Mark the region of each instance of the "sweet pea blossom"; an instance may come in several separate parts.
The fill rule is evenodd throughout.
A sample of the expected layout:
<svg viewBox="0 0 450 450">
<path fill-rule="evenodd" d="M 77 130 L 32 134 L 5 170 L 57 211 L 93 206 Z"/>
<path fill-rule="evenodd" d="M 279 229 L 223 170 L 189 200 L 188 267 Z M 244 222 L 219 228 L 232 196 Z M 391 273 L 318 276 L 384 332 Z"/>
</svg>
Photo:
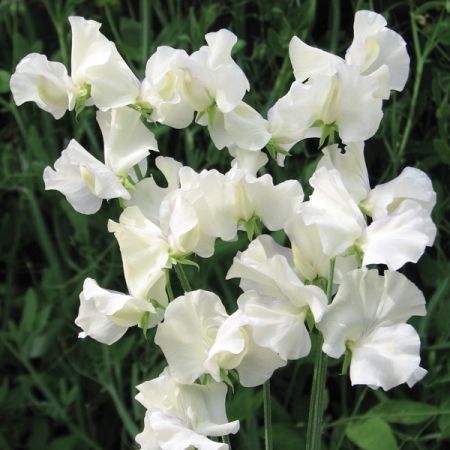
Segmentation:
<svg viewBox="0 0 450 450">
<path fill-rule="evenodd" d="M 334 358 L 339 358 L 347 349 L 351 352 L 350 375 L 352 384 L 366 384 L 373 388 L 382 387 L 385 391 L 405 382 L 412 386 L 426 374 L 426 370 L 420 367 L 420 339 L 414 328 L 405 322 L 412 316 L 425 316 L 425 300 L 420 290 L 403 275 L 397 272 L 385 271 L 383 275 L 379 275 L 377 270 L 357 270 L 346 275 L 331 305 L 328 306 L 318 326 L 324 337 L 323 352 Z"/>
<path fill-rule="evenodd" d="M 72 15 L 69 19 L 72 32 L 71 67 L 71 77 L 78 90 L 78 95 L 86 98 L 90 95 L 95 106 L 103 111 L 136 103 L 140 92 L 140 83 L 118 52 L 115 44 L 107 39 L 100 31 L 101 24 L 95 21 Z"/>
<path fill-rule="evenodd" d="M 85 214 L 92 214 L 96 212 L 100 209 L 103 199 L 122 198 L 126 199 L 130 198 L 128 191 L 123 186 L 118 178 L 111 169 L 96 159 L 88 152 L 76 141 L 72 139 L 56 161 L 53 170 L 50 166 L 45 168 L 43 176 L 46 190 L 58 190 L 63 194 L 76 211 Z"/>
<path fill-rule="evenodd" d="M 269 130 L 272 135 L 272 143 L 287 151 L 300 140 L 321 135 L 321 127 L 336 127 L 343 142 L 348 143 L 365 141 L 374 135 L 378 128 L 382 117 L 382 99 L 389 98 L 390 90 L 403 90 L 409 71 L 409 57 L 407 53 L 405 41 L 396 33 L 386 27 L 386 21 L 381 15 L 368 11 L 358 11 L 355 16 L 354 27 L 354 39 L 346 54 L 345 60 L 333 54 L 308 45 L 294 35 L 289 46 L 289 54 L 296 80 L 287 94 L 276 102 L 268 112 Z"/>
<path fill-rule="evenodd" d="M 58 62 L 48 61 L 46 56 L 35 53 L 31 53 L 24 57 L 18 64 L 15 71 L 12 75 L 10 81 L 10 88 L 12 92 L 15 103 L 19 106 L 26 102 L 31 101 L 35 102 L 40 108 L 52 114 L 55 119 L 59 119 L 64 115 L 67 110 L 73 109 L 75 102 L 75 87 L 68 75 L 66 67 L 62 64 Z"/>
<path fill-rule="evenodd" d="M 283 359 L 296 359 L 305 356 L 309 353 L 311 346 L 309 335 L 305 325 L 306 316 L 310 310 L 316 322 L 320 321 L 327 302 L 324 292 L 316 286 L 303 284 L 295 272 L 290 250 L 277 244 L 269 235 L 262 235 L 250 243 L 247 250 L 238 254 L 228 272 L 226 278 L 241 278 L 240 286 L 244 293 L 238 300 L 239 308 L 247 319 L 257 345 L 270 349 L 275 352 Z"/>
<path fill-rule="evenodd" d="M 296 273 L 302 282 L 311 283 L 328 279 L 329 275 L 330 261 L 330 257 L 324 253 L 321 239 L 316 225 L 305 225 L 302 213 L 301 205 L 296 212 L 289 219 L 284 227 L 284 230 L 289 238 L 291 245 L 293 263 Z M 348 255 L 344 256 L 338 256 L 335 261 L 333 284 L 339 284 L 346 273 L 357 268 L 358 264 L 355 255 Z"/>
<path fill-rule="evenodd" d="M 241 383 L 245 386 L 253 386 L 261 384 L 269 378 L 275 369 L 284 365 L 285 361 L 269 350 L 258 346 L 252 341 L 252 335 L 245 317 L 238 312 L 229 317 L 219 297 L 213 293 L 208 291 L 199 290 L 190 292 L 172 301 L 166 309 L 164 321 L 158 327 L 155 337 L 155 343 L 160 346 L 167 360 L 173 375 L 180 383 L 192 383 L 202 375 L 208 373 L 217 381 L 222 381 L 222 371 L 236 369 L 240 376 Z"/>
<path fill-rule="evenodd" d="M 170 370 L 166 368 L 158 378 L 143 383 L 136 387 L 140 391 L 136 398 L 147 410 L 144 421 L 144 430 L 136 436 L 136 440 L 142 450 L 176 450 L 194 448 L 201 450 L 229 450 L 229 445 L 210 440 L 205 436 L 220 436 L 237 433 L 239 429 L 239 421 L 228 422 L 225 409 L 225 400 L 227 389 L 224 383 L 211 382 L 205 385 L 195 384 L 180 384 L 174 379 Z"/>
<path fill-rule="evenodd" d="M 188 90 L 191 84 L 191 76 L 189 72 L 186 68 L 188 64 L 188 54 L 183 50 L 174 49 L 168 46 L 162 46 L 157 48 L 156 52 L 151 56 L 146 65 L 145 78 L 142 83 L 140 98 L 141 103 L 151 109 L 151 119 L 175 128 L 186 128 L 192 121 L 194 113 L 194 108 L 189 101 L 187 90 Z"/>
<path fill-rule="evenodd" d="M 104 112 L 98 110 L 96 117 L 102 133 L 104 145 L 105 164 L 119 177 L 127 177 L 131 169 L 136 165 L 142 163 L 149 154 L 150 150 L 158 152 L 158 145 L 153 134 L 142 122 L 140 118 L 140 113 L 128 107 L 122 107 Z"/>
<path fill-rule="evenodd" d="M 345 57 L 347 63 L 359 66 L 362 75 L 370 76 L 378 79 L 380 84 L 379 95 L 383 98 L 388 98 L 391 90 L 402 91 L 408 77 L 410 60 L 406 48 L 406 43 L 400 35 L 392 30 L 386 27 L 387 23 L 383 16 L 371 11 L 356 11 L 354 22 L 354 38 L 352 44 L 347 50 Z"/>
<path fill-rule="evenodd" d="M 436 234 L 436 227 L 429 216 L 437 198 L 429 178 L 418 169 L 408 168 L 396 179 L 370 190 L 363 154 L 363 147 L 359 145 L 347 146 L 343 154 L 336 145 L 324 148 L 324 155 L 310 181 L 314 191 L 309 200 L 302 205 L 302 213 L 305 224 L 317 226 L 324 253 L 330 256 L 337 256 L 349 251 L 362 254 L 362 265 L 382 263 L 387 265 L 390 270 L 396 270 L 408 262 L 417 262 L 427 246 L 432 245 Z M 365 215 L 371 217 L 372 222 L 368 225 Z"/>
<path fill-rule="evenodd" d="M 102 343 L 111 345 L 122 337 L 130 326 L 140 325 L 147 329 L 152 327 L 162 320 L 164 308 L 168 301 L 165 289 L 165 277 L 161 276 L 154 285 L 147 295 L 147 299 L 134 297 L 126 294 L 101 288 L 94 279 L 88 278 L 84 281 L 83 290 L 80 295 L 80 302 L 79 313 L 74 323 L 84 330 L 78 334 L 80 338 L 90 337 Z"/>
<path fill-rule="evenodd" d="M 267 120 L 262 117 L 257 111 L 244 102 L 240 102 L 232 111 L 225 113 L 218 110 L 209 116 L 207 114 L 197 122 L 207 126 L 212 140 L 214 144 L 219 150 L 225 147 L 239 147 L 251 151 L 257 151 L 265 147 L 271 138 L 271 134 L 268 130 L 269 125 Z"/>
<path fill-rule="evenodd" d="M 232 111 L 241 101 L 246 92 L 250 87 L 248 80 L 242 70 L 231 57 L 231 51 L 238 39 L 230 30 L 222 29 L 218 31 L 206 34 L 205 39 L 208 45 L 202 47 L 197 51 L 190 55 L 187 67 L 192 78 L 191 85 L 187 92 L 191 104 L 198 113 L 206 113 L 210 107 L 217 107 L 218 111 L 225 113 Z"/>
<path fill-rule="evenodd" d="M 344 143 L 364 141 L 373 136 L 377 130 L 383 115 L 382 110 L 382 101 L 373 94 L 378 88 L 378 82 L 368 77 L 361 76 L 358 68 L 341 62 L 334 67 L 331 74 L 321 73 L 311 77 L 305 84 L 303 79 L 308 72 L 303 68 L 297 72 L 294 66 L 294 73 L 299 72 L 302 76 L 293 83 L 288 93 L 279 100 L 275 104 L 268 112 L 269 126 L 273 142 L 281 145 L 288 149 L 301 139 L 320 136 L 321 132 L 317 124 L 324 126 L 337 127 L 339 135 Z M 294 37 L 289 48 L 296 47 L 292 44 L 297 42 Z M 302 53 L 298 58 L 303 59 Z"/>
</svg>

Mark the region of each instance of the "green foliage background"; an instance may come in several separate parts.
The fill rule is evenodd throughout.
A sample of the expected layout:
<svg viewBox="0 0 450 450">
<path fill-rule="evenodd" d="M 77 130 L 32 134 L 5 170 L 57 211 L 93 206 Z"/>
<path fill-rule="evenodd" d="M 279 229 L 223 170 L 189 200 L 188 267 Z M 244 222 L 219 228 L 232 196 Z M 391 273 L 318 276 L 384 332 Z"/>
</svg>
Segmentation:
<svg viewBox="0 0 450 450">
<path fill-rule="evenodd" d="M 449 190 L 449 52 L 450 37 L 449 4 L 445 1 L 294 1 L 206 0 L 199 2 L 172 1 L 67 0 L 0 0 L 0 89 L 1 141 L 0 292 L 0 449 L 8 450 L 133 449 L 135 434 L 142 428 L 143 408 L 133 400 L 136 384 L 158 375 L 164 363 L 160 353 L 152 343 L 151 332 L 147 342 L 138 329 L 131 329 L 123 339 L 109 348 L 89 339 L 78 341 L 74 320 L 83 279 L 88 276 L 98 279 L 100 285 L 123 291 L 125 287 L 117 243 L 106 230 L 108 217 L 117 218 L 120 211 L 118 204 L 110 203 L 94 216 L 77 215 L 58 192 L 45 192 L 41 175 L 45 166 L 52 165 L 72 136 L 101 158 L 101 141 L 92 108 L 83 111 L 77 124 L 72 113 L 57 121 L 31 103 L 17 109 L 9 94 L 9 77 L 19 60 L 29 52 L 40 52 L 69 66 L 70 52 L 69 15 L 80 15 L 103 22 L 102 32 L 117 43 L 118 49 L 141 78 L 149 55 L 161 44 L 193 50 L 202 46 L 205 33 L 226 26 L 240 37 L 234 54 L 253 86 L 245 100 L 263 113 L 286 91 L 293 77 L 286 48 L 294 33 L 310 44 L 342 54 L 352 40 L 353 11 L 369 8 L 385 15 L 390 27 L 404 35 L 412 59 L 411 74 L 405 90 L 384 104 L 385 115 L 379 133 L 365 145 L 372 185 L 395 177 L 406 164 L 418 167 L 430 175 L 439 198 L 433 216 L 439 230 L 435 246 L 427 251 L 418 265 L 408 265 L 403 272 L 424 290 L 428 301 L 428 316 L 413 321 L 422 338 L 422 364 L 430 373 L 413 389 L 402 386 L 387 393 L 362 387 L 351 388 L 348 377 L 339 375 L 342 363 L 330 361 L 327 405 L 323 435 L 325 449 L 441 449 L 450 444 L 450 363 Z M 275 450 L 296 450 L 304 447 L 312 367 L 310 355 L 277 372 L 272 384 Z M 216 151 L 204 129 L 194 126 L 180 132 L 160 126 L 154 127 L 162 154 L 172 156 L 196 168 L 215 167 L 226 171 L 230 160 L 228 153 Z M 242 419 L 240 434 L 232 439 L 233 450 L 262 449 L 262 390 L 238 388 L 228 407 L 229 417 Z M 199 259 L 200 272 L 190 271 L 195 289 L 209 287 L 224 298 L 231 309 L 238 292 L 236 283 L 222 281 L 235 253 L 247 245 L 244 235 L 232 244 L 218 243 L 215 256 L 206 262 Z M 268 166 L 276 179 L 299 178 L 305 188 L 319 156 L 317 140 L 297 145 L 284 171 L 272 163 Z"/>
</svg>

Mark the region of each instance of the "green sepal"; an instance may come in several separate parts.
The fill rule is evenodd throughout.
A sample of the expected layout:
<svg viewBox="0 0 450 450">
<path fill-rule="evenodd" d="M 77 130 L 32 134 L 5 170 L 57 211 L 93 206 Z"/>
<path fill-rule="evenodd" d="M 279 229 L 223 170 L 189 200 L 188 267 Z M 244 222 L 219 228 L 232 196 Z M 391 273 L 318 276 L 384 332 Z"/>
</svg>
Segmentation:
<svg viewBox="0 0 450 450">
<path fill-rule="evenodd" d="M 232 381 L 229 375 L 227 370 L 223 369 L 220 369 L 220 376 L 222 381 L 231 388 L 233 395 L 234 393 L 234 386 Z"/>
<path fill-rule="evenodd" d="M 149 301 L 149 303 L 156 309 L 160 309 L 164 310 L 167 308 L 155 299 L 151 298 L 147 300 Z"/>
<path fill-rule="evenodd" d="M 143 332 L 144 338 L 147 338 L 147 331 L 149 326 L 150 318 L 150 311 L 149 313 L 148 311 L 144 313 L 140 321 L 139 325 Z"/>
<path fill-rule="evenodd" d="M 262 232 L 262 230 L 263 226 L 261 221 L 258 216 L 252 216 L 248 221 L 240 220 L 238 224 L 244 226 L 249 241 L 252 241 L 255 236 L 259 236 Z"/>
<path fill-rule="evenodd" d="M 208 124 L 211 125 L 213 125 L 215 121 L 216 117 L 217 107 L 215 103 L 214 102 L 207 110 L 208 120 Z"/>
<path fill-rule="evenodd" d="M 351 361 L 352 353 L 351 355 L 351 350 L 347 347 L 344 355 L 344 359 L 341 372 L 341 375 L 347 375 L 348 373 L 348 369 Z"/>
<path fill-rule="evenodd" d="M 313 315 L 309 307 L 306 316 L 306 320 L 307 326 L 310 332 L 315 328 L 315 320 Z"/>
<path fill-rule="evenodd" d="M 77 119 L 79 115 L 84 109 L 87 101 L 91 96 L 91 85 L 84 83 L 77 96 L 74 109 L 75 111 L 75 115 L 76 119 Z"/>
<path fill-rule="evenodd" d="M 288 151 L 287 151 L 279 145 L 271 141 L 269 141 L 269 142 L 266 146 L 268 152 L 270 156 L 273 160 L 277 161 L 277 156 L 278 154 L 282 154 L 286 156 L 287 157 L 291 156 Z"/>
<path fill-rule="evenodd" d="M 119 178 L 123 186 L 128 190 L 133 190 L 135 189 L 135 185 L 132 179 L 128 176 L 127 177 L 123 176 Z"/>
<path fill-rule="evenodd" d="M 119 197 L 118 199 L 120 207 L 123 209 L 127 208 L 126 207 L 125 201 L 124 199 Z"/>
<path fill-rule="evenodd" d="M 342 256 L 349 256 L 354 255 L 357 261 L 359 267 L 362 267 L 362 264 L 364 253 L 360 247 L 356 245 L 354 245 L 348 249 L 347 250 Z"/>
<path fill-rule="evenodd" d="M 129 104 L 128 107 L 135 110 L 140 113 L 141 117 L 147 122 L 153 123 L 154 122 L 151 117 L 152 112 L 152 108 L 138 102 L 138 103 L 133 104 Z"/>
<path fill-rule="evenodd" d="M 308 284 L 310 284 L 318 287 L 324 291 L 325 292 L 326 292 L 328 283 L 326 278 L 319 276 L 317 276 L 313 281 Z"/>
<path fill-rule="evenodd" d="M 323 124 L 322 127 L 322 133 L 320 138 L 319 145 L 321 147 L 327 142 L 328 146 L 329 145 L 334 143 L 334 136 L 337 131 L 337 127 L 335 123 L 334 122 L 330 124 Z"/>
<path fill-rule="evenodd" d="M 186 258 L 174 258 L 175 265 L 176 264 L 181 264 L 184 266 L 189 266 L 194 267 L 198 270 L 200 270 L 200 267 L 196 262 Z"/>
<path fill-rule="evenodd" d="M 205 385 L 206 385 L 212 382 L 213 380 L 212 376 L 208 373 L 204 373 L 206 374 L 201 375 L 198 380 L 198 384 Z"/>
</svg>

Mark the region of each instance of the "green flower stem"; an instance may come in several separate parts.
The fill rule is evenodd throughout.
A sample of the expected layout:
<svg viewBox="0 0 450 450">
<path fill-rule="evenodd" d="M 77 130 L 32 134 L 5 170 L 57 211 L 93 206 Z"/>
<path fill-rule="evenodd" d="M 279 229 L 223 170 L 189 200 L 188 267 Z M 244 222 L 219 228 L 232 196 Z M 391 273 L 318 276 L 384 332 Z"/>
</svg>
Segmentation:
<svg viewBox="0 0 450 450">
<path fill-rule="evenodd" d="M 168 300 L 171 301 L 174 299 L 173 289 L 172 289 L 170 277 L 170 271 L 169 269 L 165 269 L 166 285 L 166 291 L 168 296 Z"/>
<path fill-rule="evenodd" d="M 327 356 L 322 352 L 323 336 L 319 333 L 317 336 L 315 348 L 316 349 L 312 388 L 309 412 L 306 445 L 306 450 L 320 450 L 321 446 L 322 423 L 324 408 L 324 401 L 327 370 Z M 327 295 L 328 303 L 331 303 L 334 271 L 335 260 L 333 257 L 330 261 L 330 266 L 327 287 Z"/>
<path fill-rule="evenodd" d="M 228 435 L 224 435 L 223 437 L 222 435 L 222 439 L 221 437 L 223 443 L 228 444 L 229 450 L 231 450 L 231 444 L 230 439 Z"/>
<path fill-rule="evenodd" d="M 265 446 L 265 450 L 273 450 L 272 437 L 272 420 L 271 403 L 270 380 L 269 378 L 263 385 L 264 410 L 264 426 Z"/>
<path fill-rule="evenodd" d="M 192 290 L 190 283 L 181 264 L 175 264 L 174 268 L 181 285 L 182 289 L 186 292 L 188 292 Z"/>
</svg>

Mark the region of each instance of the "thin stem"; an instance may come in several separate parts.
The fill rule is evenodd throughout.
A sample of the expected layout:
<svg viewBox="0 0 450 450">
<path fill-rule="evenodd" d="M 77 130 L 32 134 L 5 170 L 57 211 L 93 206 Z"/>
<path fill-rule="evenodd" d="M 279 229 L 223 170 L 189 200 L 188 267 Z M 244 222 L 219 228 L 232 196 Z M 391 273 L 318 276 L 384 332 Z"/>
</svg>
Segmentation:
<svg viewBox="0 0 450 450">
<path fill-rule="evenodd" d="M 324 398 L 326 381 L 327 367 L 327 356 L 322 352 L 323 338 L 321 334 L 317 334 L 316 343 L 315 365 L 314 369 L 308 422 L 306 446 L 306 450 L 319 450 L 321 446 L 321 440 L 322 424 L 324 408 Z M 329 303 L 331 302 L 334 271 L 335 260 L 333 257 L 330 261 L 329 276 L 327 286 L 327 298 Z"/>
<path fill-rule="evenodd" d="M 417 27 L 414 15 L 411 11 L 410 17 L 414 48 L 416 56 L 416 66 L 413 91 L 405 129 L 399 147 L 397 157 L 395 161 L 396 165 L 395 169 L 397 170 L 398 166 L 401 162 L 412 128 L 416 105 L 420 88 L 425 61 L 420 46 Z"/>
<path fill-rule="evenodd" d="M 187 277 L 185 272 L 181 264 L 177 264 L 173 267 L 175 267 L 175 271 L 180 282 L 181 286 L 185 292 L 191 291 L 192 289 L 188 278 Z"/>
<path fill-rule="evenodd" d="M 174 296 L 171 284 L 170 275 L 170 271 L 169 269 L 165 269 L 166 281 L 166 289 L 169 301 L 172 301 L 174 298 Z"/>
<path fill-rule="evenodd" d="M 228 435 L 223 435 L 221 438 L 223 443 L 228 444 L 229 450 L 231 450 L 231 444 L 230 439 Z"/>
<path fill-rule="evenodd" d="M 359 396 L 356 403 L 354 408 L 350 417 L 353 417 L 357 415 L 359 411 L 360 405 L 361 407 L 362 402 L 365 397 L 367 393 L 368 389 L 366 386 Z M 345 437 L 345 429 L 343 429 L 337 442 L 337 444 L 334 450 L 340 450 L 341 447 Z"/>
<path fill-rule="evenodd" d="M 270 380 L 269 378 L 263 385 L 264 410 L 264 426 L 265 446 L 265 450 L 272 450 L 273 447 L 272 442 L 272 422 L 271 403 Z"/>
</svg>

